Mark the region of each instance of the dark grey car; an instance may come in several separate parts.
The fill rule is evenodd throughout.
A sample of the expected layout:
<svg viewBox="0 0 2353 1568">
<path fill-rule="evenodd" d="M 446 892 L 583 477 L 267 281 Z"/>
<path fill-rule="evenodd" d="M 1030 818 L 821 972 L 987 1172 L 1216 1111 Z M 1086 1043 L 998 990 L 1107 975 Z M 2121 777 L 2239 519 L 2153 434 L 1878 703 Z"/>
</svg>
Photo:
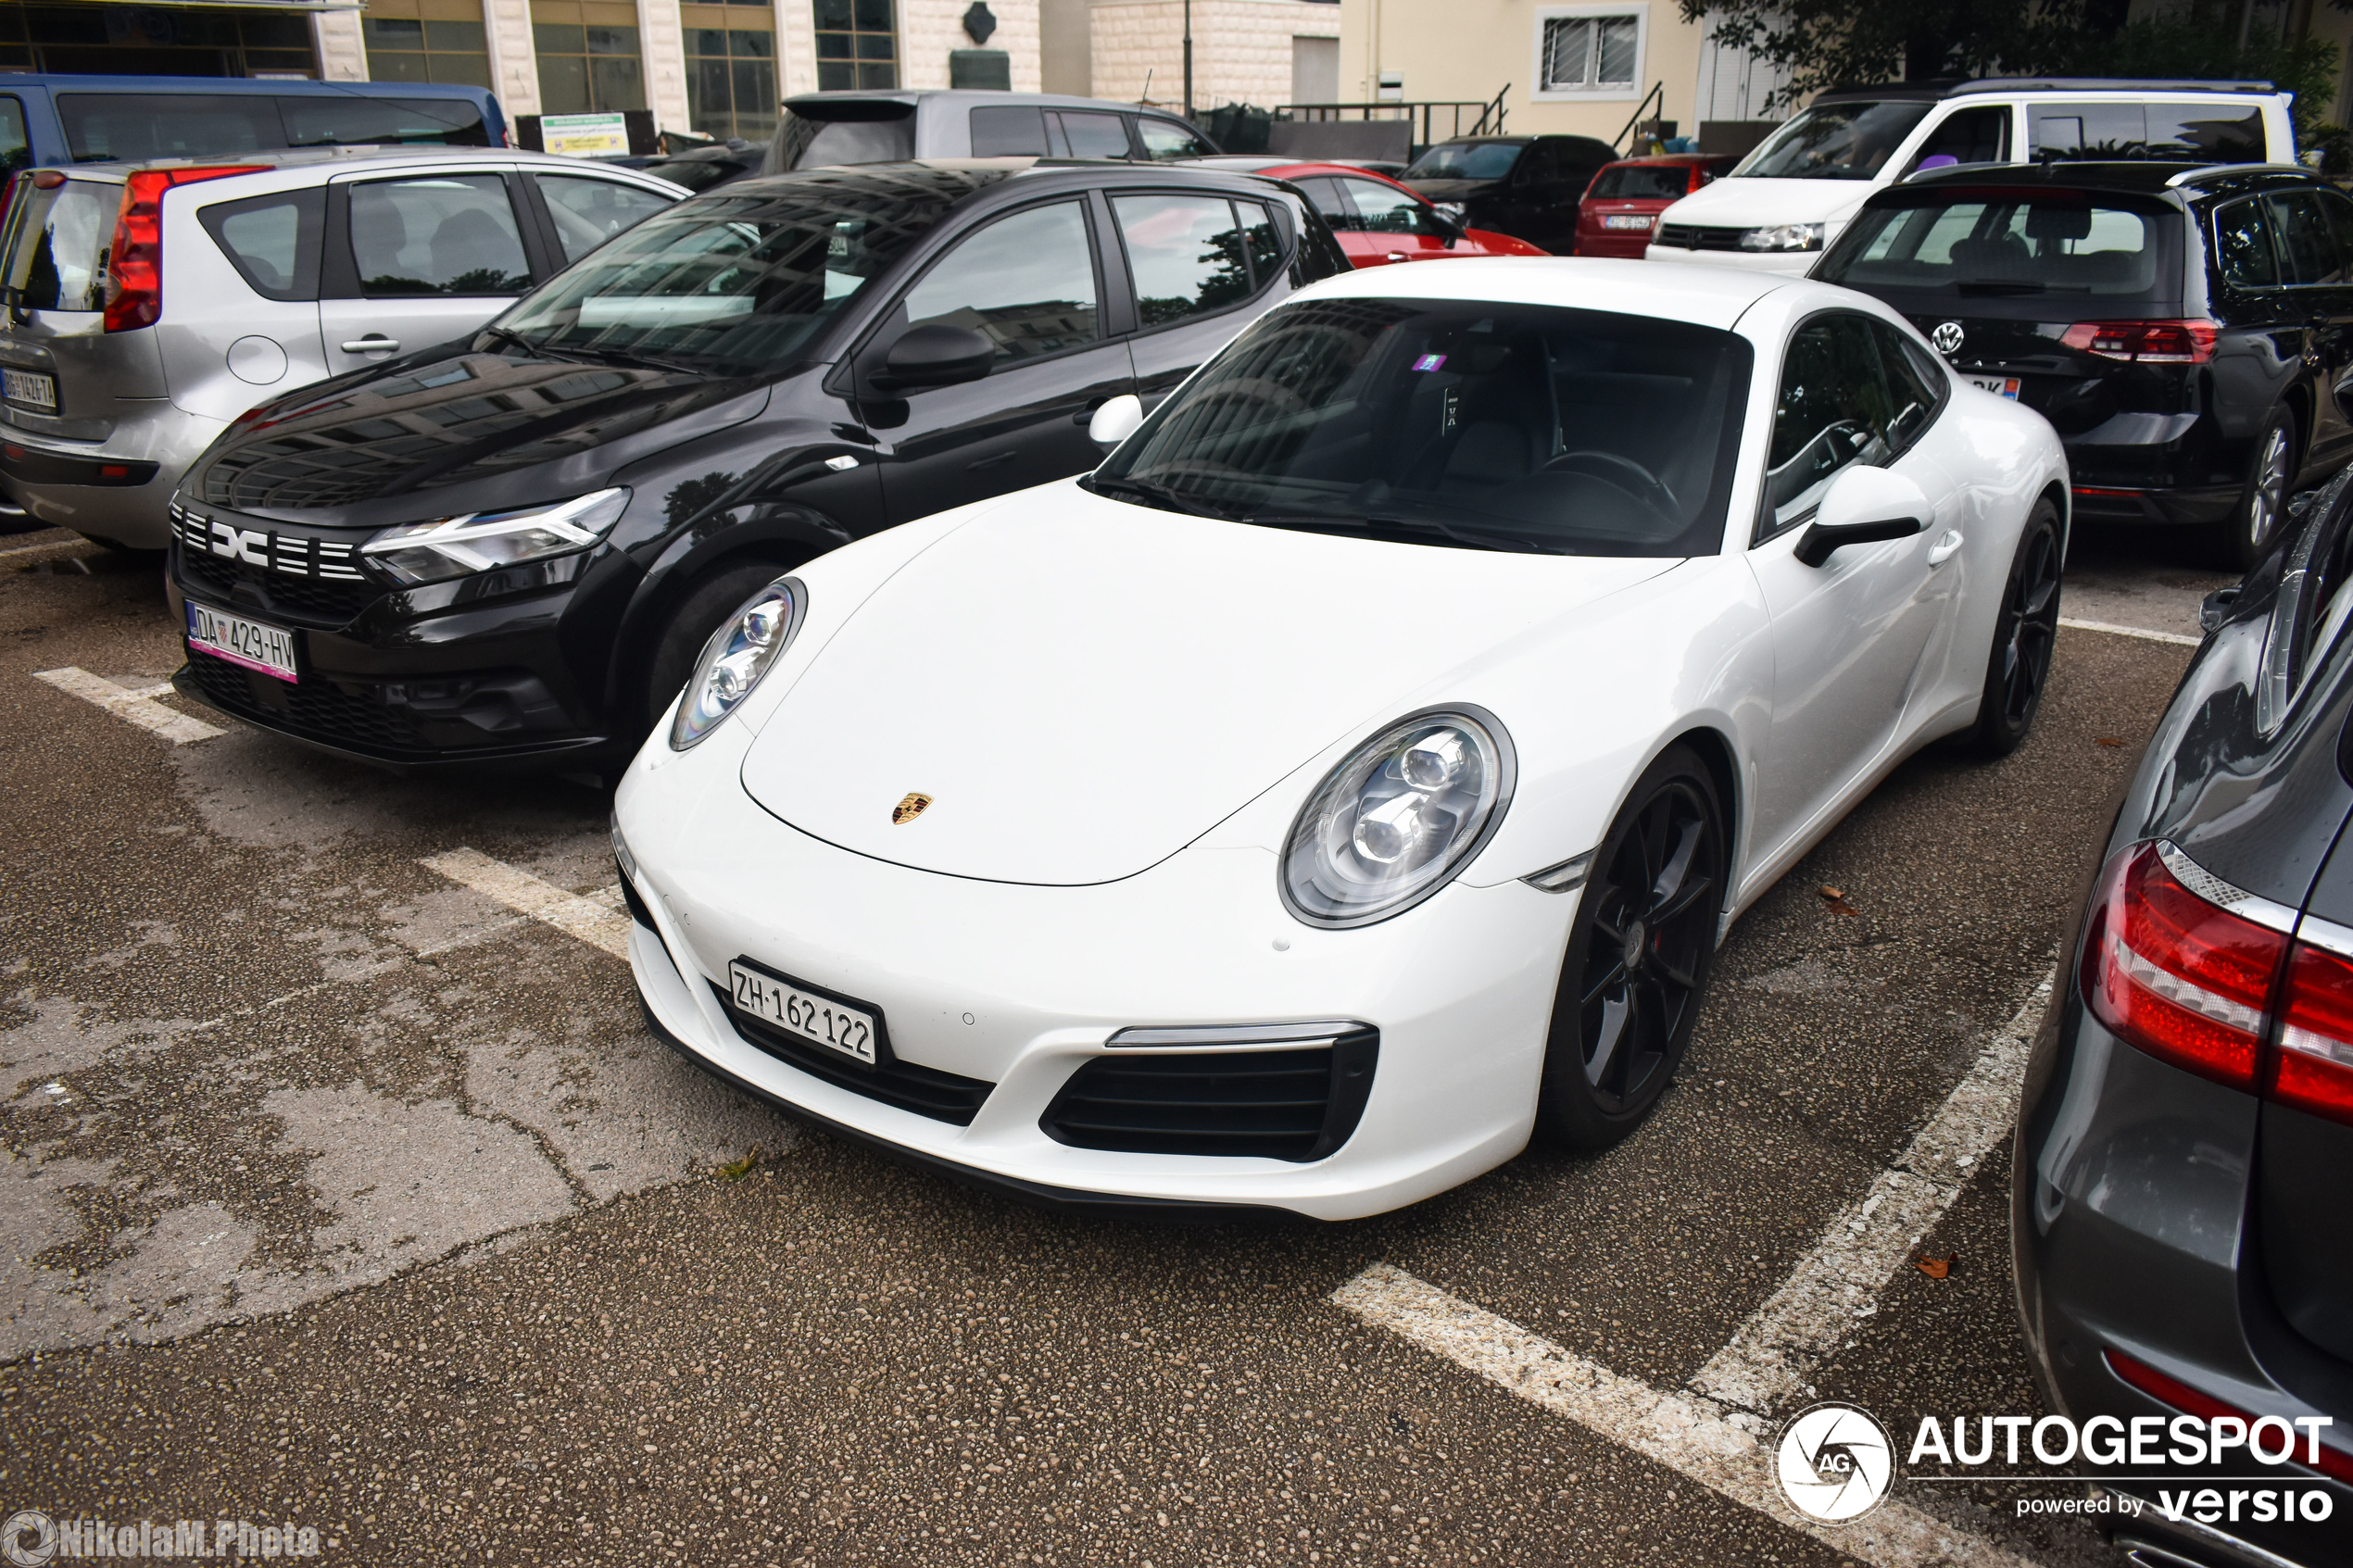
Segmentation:
<svg viewBox="0 0 2353 1568">
<path fill-rule="evenodd" d="M 2208 601 L 2209 631 L 2129 788 L 2075 932 L 2062 950 L 2065 981 L 2028 1064 L 2014 1162 L 2013 1242 L 2020 1303 L 2031 1354 L 2052 1408 L 2076 1421 L 2158 1419 L 2169 1438 L 2178 1416 L 2265 1424 L 2270 1459 L 2294 1433 L 2293 1460 L 2266 1464 L 2235 1447 L 2219 1463 L 2135 1462 L 2103 1483 L 2152 1503 L 2116 1535 L 2148 1564 L 2353 1562 L 2353 476 L 2340 476 L 2318 496 L 2243 585 Z"/>
</svg>

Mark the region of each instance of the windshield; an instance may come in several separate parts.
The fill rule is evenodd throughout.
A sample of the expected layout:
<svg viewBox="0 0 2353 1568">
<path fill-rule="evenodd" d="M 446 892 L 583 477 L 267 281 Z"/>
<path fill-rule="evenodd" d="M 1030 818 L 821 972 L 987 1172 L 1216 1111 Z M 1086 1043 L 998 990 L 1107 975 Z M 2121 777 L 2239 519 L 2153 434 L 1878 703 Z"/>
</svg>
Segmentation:
<svg viewBox="0 0 2353 1568">
<path fill-rule="evenodd" d="M 1088 482 L 1101 492 L 1271 526 L 1541 553 L 1679 557 L 1718 549 L 1752 356 L 1746 341 L 1730 332 L 1677 322 L 1562 307 L 1454 301 L 1330 299 L 1304 301 L 1269 312 L 1201 372 Z"/>
<path fill-rule="evenodd" d="M 772 173 L 820 167 L 907 160 L 914 157 L 915 117 L 912 106 L 885 101 L 872 105 L 836 105 L 839 118 L 818 119 L 789 110 L 777 128 L 763 171 Z"/>
<path fill-rule="evenodd" d="M 1956 297 L 2052 294 L 2161 301 L 2177 294 L 2178 267 L 2171 262 L 2181 215 L 2166 207 L 2146 208 L 2131 200 L 2070 193 L 1986 192 L 1955 191 L 1918 205 L 1867 207 L 1813 274 L 1821 280 L 1868 291 L 1900 289 L 1941 294 Z"/>
<path fill-rule="evenodd" d="M 1499 180 L 1507 176 L 1524 149 L 1523 144 L 1506 142 L 1445 143 L 1428 149 L 1407 170 L 1403 178 L 1410 180 Z"/>
<path fill-rule="evenodd" d="M 646 173 L 682 186 L 691 192 L 701 192 L 744 171 L 743 159 L 680 158 L 655 163 L 644 169 Z"/>
<path fill-rule="evenodd" d="M 1592 199 L 1680 199 L 1687 191 L 1691 171 L 1688 166 L 1649 166 L 1629 165 L 1603 169 L 1584 194 Z"/>
<path fill-rule="evenodd" d="M 1753 151 L 1731 173 L 1736 177 L 1871 180 L 1933 106 L 1923 102 L 1848 103 L 1815 106 L 1790 120 Z"/>
<path fill-rule="evenodd" d="M 894 264 L 960 197 L 1003 176 L 996 171 L 906 170 L 802 176 L 761 194 L 736 195 L 729 190 L 680 204 L 625 232 L 523 300 L 495 326 L 537 349 L 558 354 L 598 353 L 685 362 L 721 375 L 749 373 L 786 363 L 870 281 Z"/>
</svg>

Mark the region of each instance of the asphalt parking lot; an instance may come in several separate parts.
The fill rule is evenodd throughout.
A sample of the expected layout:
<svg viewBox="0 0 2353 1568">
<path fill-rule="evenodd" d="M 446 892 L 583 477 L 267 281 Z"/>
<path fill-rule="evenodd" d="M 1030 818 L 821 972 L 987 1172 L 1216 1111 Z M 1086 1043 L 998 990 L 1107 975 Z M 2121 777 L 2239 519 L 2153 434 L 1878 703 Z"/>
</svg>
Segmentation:
<svg viewBox="0 0 2353 1568">
<path fill-rule="evenodd" d="M 2015 1325 L 2007 1259 L 2007 1084 L 2108 809 L 2192 651 L 2197 597 L 2226 580 L 2179 546 L 2082 539 L 2046 705 L 2030 743 L 2001 764 L 1917 757 L 1734 928 L 1689 1060 L 1652 1123 L 1599 1160 L 1536 1151 L 1435 1201 L 1368 1223 L 1181 1225 L 1055 1217 L 968 1192 L 794 1123 L 695 1073 L 643 1030 L 617 938 L 605 792 L 589 781 L 403 781 L 318 758 L 154 691 L 182 657 L 151 561 L 114 555 L 0 569 L 0 799 L 13 851 L 0 861 L 0 1508 L 113 1522 L 245 1520 L 317 1528 L 329 1562 L 761 1562 L 2081 1563 L 2108 1560 L 2093 1524 L 2018 1512 L 2020 1497 L 2085 1497 L 2084 1482 L 1950 1483 L 1919 1469 L 1862 1524 L 1806 1527 L 1772 1496 L 1756 1440 L 1813 1398 L 1849 1399 L 1906 1435 L 1923 1415 L 2042 1414 Z"/>
</svg>

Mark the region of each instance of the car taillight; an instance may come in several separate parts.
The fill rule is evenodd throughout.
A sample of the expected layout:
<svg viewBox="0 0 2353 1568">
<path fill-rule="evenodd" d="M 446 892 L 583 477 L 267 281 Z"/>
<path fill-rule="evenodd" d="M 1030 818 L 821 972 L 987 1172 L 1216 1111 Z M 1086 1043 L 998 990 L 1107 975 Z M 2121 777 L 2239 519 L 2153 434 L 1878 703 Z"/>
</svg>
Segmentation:
<svg viewBox="0 0 2353 1568">
<path fill-rule="evenodd" d="M 2111 1373 L 2156 1401 L 2210 1422 L 2222 1418 L 2235 1419 L 2245 1427 L 2251 1427 L 2258 1418 L 2250 1412 L 2215 1398 L 2112 1347 L 2103 1351 L 2103 1358 Z M 2291 1462 L 2353 1485 L 2353 1457 L 2321 1443 L 2317 1431 L 2309 1427 L 2292 1433 Z"/>
<path fill-rule="evenodd" d="M 160 208 L 164 193 L 174 186 L 260 169 L 267 166 L 216 166 L 134 171 L 127 177 L 109 256 L 102 329 L 109 333 L 151 326 L 159 318 L 162 274 Z"/>
<path fill-rule="evenodd" d="M 2061 340 L 2067 346 L 2103 357 L 2145 363 L 2205 363 L 2211 359 L 2219 330 L 2213 320 L 2192 320 L 2102 322 L 2079 322 L 2068 328 Z"/>
<path fill-rule="evenodd" d="M 2085 947 L 2082 989 L 2093 1012 L 2112 1033 L 2154 1056 L 2235 1087 L 2254 1089 L 2270 988 L 2288 943 L 2284 935 L 2229 911 L 2189 890 L 2166 864 L 2168 847 L 2151 843 L 2120 856 L 2106 874 Z"/>
<path fill-rule="evenodd" d="M 2308 943 L 2297 942 L 2290 962 L 2279 1040 L 2267 1087 L 2268 1097 L 2279 1102 L 2339 1122 L 2353 1123 L 2353 962 Z"/>
</svg>

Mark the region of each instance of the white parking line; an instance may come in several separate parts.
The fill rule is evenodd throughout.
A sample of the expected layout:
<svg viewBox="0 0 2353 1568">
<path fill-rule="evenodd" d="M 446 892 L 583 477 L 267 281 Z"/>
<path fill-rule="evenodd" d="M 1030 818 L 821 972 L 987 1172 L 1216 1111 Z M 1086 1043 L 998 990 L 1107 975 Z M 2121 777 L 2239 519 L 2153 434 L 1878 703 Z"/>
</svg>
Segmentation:
<svg viewBox="0 0 2353 1568">
<path fill-rule="evenodd" d="M 91 703 L 179 746 L 223 735 L 226 731 L 162 706 L 157 699 L 174 691 L 169 682 L 140 689 L 128 688 L 72 666 L 35 672 L 36 679 Z"/>
<path fill-rule="evenodd" d="M 586 896 L 576 895 L 466 847 L 422 859 L 422 863 L 522 914 L 552 926 L 616 958 L 626 959 L 630 920 L 620 909 L 621 896 L 617 885 Z"/>
<path fill-rule="evenodd" d="M 2098 632 L 2133 638 L 2196 647 L 2200 646 L 2202 639 L 2180 633 L 2140 628 L 2096 621 L 2060 617 L 2057 624 L 2064 628 Z"/>
<path fill-rule="evenodd" d="M 2026 1561 L 1977 1536 L 1892 1499 L 1855 1523 L 1833 1526 L 1806 1522 L 1774 1496 L 1774 1468 L 1763 1443 L 1699 1398 L 1661 1392 L 1637 1380 L 1620 1376 L 1499 1316 L 1470 1305 L 1403 1271 L 1378 1262 L 1334 1292 L 1335 1304 L 1529 1400 L 1735 1501 L 1879 1568 L 1928 1568 L 1965 1563 L 1973 1568 L 2029 1568 Z"/>
</svg>

